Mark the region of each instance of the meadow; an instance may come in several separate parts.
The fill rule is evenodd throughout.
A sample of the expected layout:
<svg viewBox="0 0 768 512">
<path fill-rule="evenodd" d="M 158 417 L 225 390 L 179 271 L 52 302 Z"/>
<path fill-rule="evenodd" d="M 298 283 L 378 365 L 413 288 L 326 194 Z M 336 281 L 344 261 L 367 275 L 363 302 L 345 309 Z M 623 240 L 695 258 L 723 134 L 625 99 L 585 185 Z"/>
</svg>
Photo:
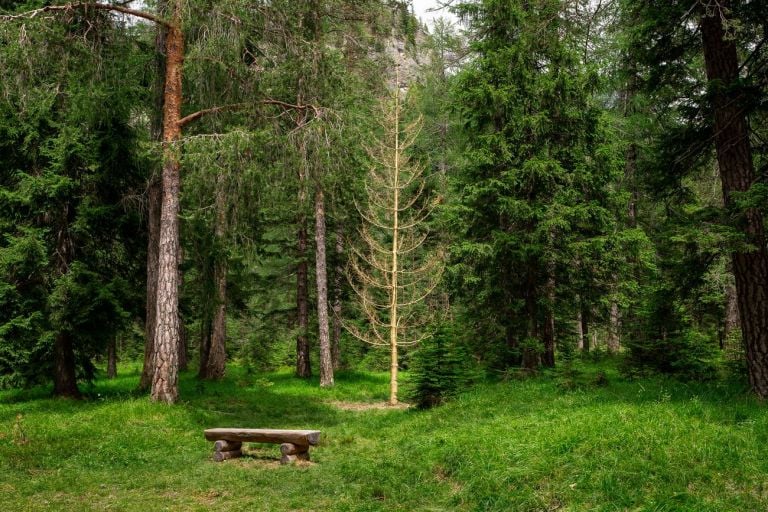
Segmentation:
<svg viewBox="0 0 768 512">
<path fill-rule="evenodd" d="M 412 511 L 768 511 L 768 408 L 750 396 L 742 384 L 723 382 L 692 384 L 657 378 L 624 381 L 613 369 L 596 379 L 597 369 L 586 365 L 579 383 L 564 386 L 560 375 L 544 373 L 532 378 L 485 381 L 447 404 L 428 411 L 382 408 L 387 392 L 387 374 L 341 371 L 334 389 L 319 389 L 316 381 L 295 379 L 289 371 L 259 374 L 233 365 L 224 381 L 202 384 L 191 374 L 181 375 L 181 403 L 173 406 L 156 404 L 134 391 L 138 381 L 137 367 L 127 369 L 115 380 L 97 379 L 87 390 L 87 399 L 80 401 L 51 399 L 47 388 L 0 392 L 0 511 L 130 511 L 166 510 L 360 511 L 390 510 Z M 212 462 L 212 444 L 203 439 L 203 429 L 222 426 L 318 429 L 323 431 L 322 443 L 312 450 L 312 462 L 281 467 L 277 445 L 250 445 L 244 458 L 218 463 Z"/>
</svg>

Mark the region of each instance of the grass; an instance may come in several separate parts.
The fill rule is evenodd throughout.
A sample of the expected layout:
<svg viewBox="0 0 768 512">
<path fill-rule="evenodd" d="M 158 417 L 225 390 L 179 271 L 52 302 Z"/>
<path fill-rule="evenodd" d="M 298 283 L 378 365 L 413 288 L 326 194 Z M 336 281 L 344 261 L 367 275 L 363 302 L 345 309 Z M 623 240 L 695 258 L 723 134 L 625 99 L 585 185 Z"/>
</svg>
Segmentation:
<svg viewBox="0 0 768 512">
<path fill-rule="evenodd" d="M 133 511 L 159 510 L 454 511 L 768 511 L 768 407 L 753 400 L 737 385 L 720 383 L 690 385 L 659 379 L 624 381 L 610 370 L 606 387 L 587 385 L 564 391 L 552 375 L 517 381 L 482 384 L 443 407 L 425 412 L 402 410 L 341 410 L 333 402 L 372 402 L 386 399 L 386 374 L 340 373 L 335 389 L 323 390 L 286 372 L 252 375 L 235 366 L 223 382 L 201 384 L 188 374 L 181 381 L 183 402 L 175 406 L 158 405 L 132 392 L 139 378 L 136 370 L 113 381 L 99 380 L 87 389 L 90 399 L 78 402 L 49 399 L 45 389 L 0 392 L 0 510 Z M 249 457 L 221 463 L 211 462 L 212 444 L 203 439 L 202 430 L 214 426 L 313 428 L 323 430 L 322 444 L 313 450 L 311 465 L 279 466 L 277 445 L 253 445 Z"/>
</svg>

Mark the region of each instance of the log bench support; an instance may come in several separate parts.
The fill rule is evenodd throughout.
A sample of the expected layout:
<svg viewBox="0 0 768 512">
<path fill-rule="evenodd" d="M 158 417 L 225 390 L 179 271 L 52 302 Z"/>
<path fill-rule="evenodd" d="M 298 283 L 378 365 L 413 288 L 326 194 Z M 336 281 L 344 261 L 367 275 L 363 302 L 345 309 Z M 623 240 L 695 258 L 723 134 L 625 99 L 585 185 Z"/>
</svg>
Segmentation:
<svg viewBox="0 0 768 512">
<path fill-rule="evenodd" d="M 281 464 L 288 464 L 300 460 L 310 461 L 309 447 L 318 444 L 321 431 L 303 430 L 246 429 L 225 428 L 205 429 L 205 438 L 210 441 L 214 441 L 214 461 L 219 462 L 242 456 L 242 442 L 251 442 L 280 444 L 281 458 Z"/>
</svg>

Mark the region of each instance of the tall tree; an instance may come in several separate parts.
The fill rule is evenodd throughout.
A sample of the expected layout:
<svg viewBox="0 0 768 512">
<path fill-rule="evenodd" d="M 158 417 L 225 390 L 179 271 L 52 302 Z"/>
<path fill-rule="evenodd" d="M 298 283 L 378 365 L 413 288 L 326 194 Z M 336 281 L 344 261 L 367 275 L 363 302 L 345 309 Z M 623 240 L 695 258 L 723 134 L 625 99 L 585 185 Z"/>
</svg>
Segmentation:
<svg viewBox="0 0 768 512">
<path fill-rule="evenodd" d="M 393 100 L 384 105 L 381 117 L 385 136 L 377 141 L 370 154 L 373 164 L 366 181 L 367 203 L 360 210 L 364 225 L 360 234 L 364 247 L 355 250 L 351 262 L 350 281 L 358 297 L 358 305 L 368 323 L 368 329 L 360 329 L 350 322 L 346 327 L 352 335 L 369 344 L 388 347 L 390 351 L 390 386 L 389 405 L 398 404 L 398 347 L 416 344 L 429 335 L 428 327 L 431 317 L 421 306 L 438 284 L 442 273 L 442 259 L 436 254 L 429 254 L 424 245 L 428 235 L 426 221 L 435 203 L 425 192 L 426 182 L 423 168 L 410 161 L 407 152 L 418 135 L 421 119 L 403 126 L 398 77 L 393 95 Z"/>
</svg>

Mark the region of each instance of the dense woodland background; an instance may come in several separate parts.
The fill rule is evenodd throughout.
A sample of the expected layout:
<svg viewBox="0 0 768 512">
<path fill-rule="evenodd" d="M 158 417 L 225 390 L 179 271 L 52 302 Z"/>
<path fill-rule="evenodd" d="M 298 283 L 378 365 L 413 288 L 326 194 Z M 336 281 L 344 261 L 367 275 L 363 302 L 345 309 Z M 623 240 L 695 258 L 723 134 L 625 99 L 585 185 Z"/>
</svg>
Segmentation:
<svg viewBox="0 0 768 512">
<path fill-rule="evenodd" d="M 390 0 L 161 1 L 105 4 L 2 1 L 0 9 L 0 385 L 6 388 L 54 383 L 54 394 L 76 397 L 103 367 L 112 376 L 124 361 L 144 361 L 140 386 L 157 401 L 178 401 L 178 372 L 191 368 L 204 380 L 221 379 L 232 360 L 252 372 L 290 366 L 303 378 L 319 372 L 322 386 L 332 386 L 335 369 L 413 370 L 410 400 L 432 406 L 483 375 L 514 377 L 554 366 L 569 379 L 577 357 L 616 358 L 625 378 L 663 372 L 689 381 L 739 377 L 760 397 L 768 398 L 768 250 L 763 219 L 768 191 L 768 3 L 763 0 L 480 0 L 449 3 L 463 23 L 421 26 L 406 2 Z M 393 216 L 382 206 L 389 182 L 370 173 L 388 169 L 397 150 L 400 165 L 418 179 L 403 189 L 413 221 L 413 251 L 405 251 L 394 273 L 421 272 L 408 286 L 420 287 L 395 340 L 370 337 L 372 303 L 393 301 L 385 285 L 387 272 L 369 252 L 392 243 L 392 232 L 375 228 Z M 379 320 L 386 326 L 393 315 L 385 308 Z"/>
</svg>

